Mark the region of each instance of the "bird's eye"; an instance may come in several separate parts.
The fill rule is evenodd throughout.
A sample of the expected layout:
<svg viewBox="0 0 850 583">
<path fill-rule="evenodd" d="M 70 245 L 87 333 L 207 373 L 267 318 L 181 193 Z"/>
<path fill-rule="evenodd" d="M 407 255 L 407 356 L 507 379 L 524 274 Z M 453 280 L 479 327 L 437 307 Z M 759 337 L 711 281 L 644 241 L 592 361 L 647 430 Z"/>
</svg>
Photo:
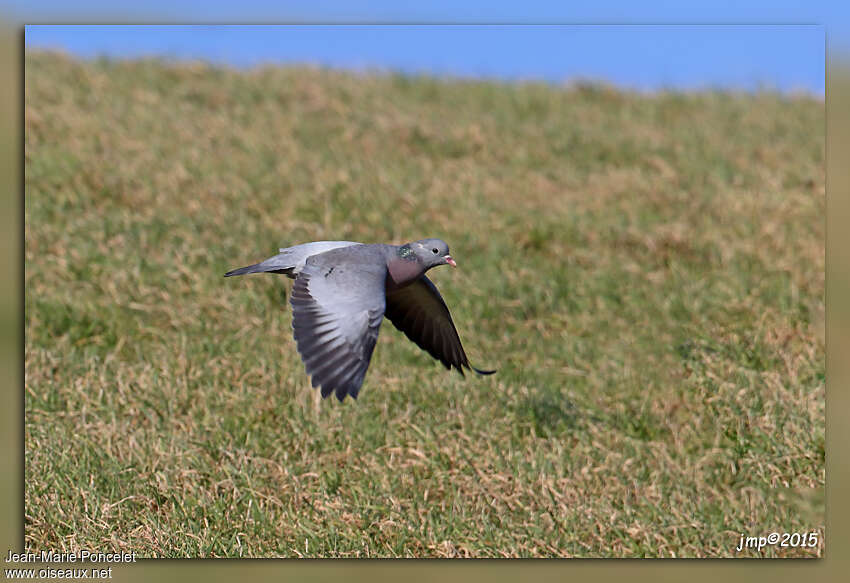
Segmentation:
<svg viewBox="0 0 850 583">
<path fill-rule="evenodd" d="M 439 252 L 437 248 L 433 248 L 432 251 L 434 254 L 438 254 Z"/>
</svg>

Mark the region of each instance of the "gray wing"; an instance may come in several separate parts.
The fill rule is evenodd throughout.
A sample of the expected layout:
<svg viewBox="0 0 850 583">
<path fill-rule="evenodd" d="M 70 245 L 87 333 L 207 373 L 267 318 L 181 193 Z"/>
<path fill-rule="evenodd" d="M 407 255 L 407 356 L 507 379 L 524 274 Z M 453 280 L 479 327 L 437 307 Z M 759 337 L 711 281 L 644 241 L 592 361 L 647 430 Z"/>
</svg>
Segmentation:
<svg viewBox="0 0 850 583">
<path fill-rule="evenodd" d="M 296 278 L 290 300 L 293 310 L 293 330 L 298 350 L 315 387 L 321 386 L 322 398 L 334 393 L 341 402 L 347 394 L 356 398 L 365 376 L 378 335 L 385 307 L 386 262 L 376 262 L 373 256 L 367 253 L 352 253 L 350 249 L 338 249 L 310 257 Z"/>
<path fill-rule="evenodd" d="M 480 370 L 470 365 L 447 307 L 437 288 L 424 274 L 415 282 L 407 286 L 387 292 L 385 315 L 391 322 L 411 340 L 450 370 L 453 366 L 463 375 L 463 367 L 470 368 L 479 374 L 491 374 L 496 371 Z"/>
</svg>

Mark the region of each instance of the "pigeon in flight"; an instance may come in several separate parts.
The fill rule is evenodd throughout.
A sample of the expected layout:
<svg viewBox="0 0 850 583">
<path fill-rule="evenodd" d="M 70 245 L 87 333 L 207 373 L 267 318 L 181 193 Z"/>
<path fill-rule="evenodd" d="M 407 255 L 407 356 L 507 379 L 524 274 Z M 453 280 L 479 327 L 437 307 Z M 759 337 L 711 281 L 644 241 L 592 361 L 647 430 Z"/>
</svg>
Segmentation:
<svg viewBox="0 0 850 583">
<path fill-rule="evenodd" d="M 278 254 L 259 263 L 227 272 L 225 277 L 264 272 L 283 274 L 295 280 L 290 298 L 293 311 L 292 325 L 298 350 L 315 387 L 320 386 L 323 399 L 334 393 L 341 402 L 347 394 L 356 398 L 364 379 L 384 315 L 410 339 L 449 369 L 453 367 L 463 375 L 465 366 L 481 375 L 495 373 L 470 366 L 447 306 L 437 288 L 424 274 L 429 268 L 446 264 L 457 267 L 446 243 L 439 239 L 426 239 L 401 245 L 367 244 L 345 241 L 318 241 L 280 249 Z"/>
</svg>

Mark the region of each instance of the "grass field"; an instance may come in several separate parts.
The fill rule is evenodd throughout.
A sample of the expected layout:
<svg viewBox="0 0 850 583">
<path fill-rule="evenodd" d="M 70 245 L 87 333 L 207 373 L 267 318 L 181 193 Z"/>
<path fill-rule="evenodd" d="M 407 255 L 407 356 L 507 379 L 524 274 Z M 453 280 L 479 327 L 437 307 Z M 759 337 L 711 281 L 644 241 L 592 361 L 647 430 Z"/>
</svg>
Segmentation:
<svg viewBox="0 0 850 583">
<path fill-rule="evenodd" d="M 722 92 L 634 94 L 594 85 L 561 87 L 266 68 L 240 72 L 197 64 L 82 62 L 49 53 L 28 53 L 25 61 L 26 297 L 25 541 L 33 549 L 129 550 L 150 557 L 450 557 L 821 556 L 824 531 L 824 104 L 816 98 Z M 473 365 L 500 370 L 486 379 L 450 374 L 386 322 L 358 401 L 317 400 L 296 351 L 290 328 L 289 279 L 268 275 L 224 280 L 223 272 L 270 256 L 279 247 L 323 238 L 396 243 L 433 236 L 447 240 L 460 268 L 431 271 L 453 315 Z M 819 532 L 819 546 L 734 552 L 741 536 L 773 532 Z"/>
</svg>

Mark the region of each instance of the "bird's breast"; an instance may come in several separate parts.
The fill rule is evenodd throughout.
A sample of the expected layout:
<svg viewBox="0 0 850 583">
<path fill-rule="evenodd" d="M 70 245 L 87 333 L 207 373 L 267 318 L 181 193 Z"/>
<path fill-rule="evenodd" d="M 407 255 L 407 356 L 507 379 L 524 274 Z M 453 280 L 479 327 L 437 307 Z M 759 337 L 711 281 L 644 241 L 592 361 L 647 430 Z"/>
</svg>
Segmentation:
<svg viewBox="0 0 850 583">
<path fill-rule="evenodd" d="M 417 280 L 424 272 L 420 263 L 414 260 L 397 259 L 388 263 L 388 274 L 386 286 L 388 291 L 406 286 Z"/>
</svg>

